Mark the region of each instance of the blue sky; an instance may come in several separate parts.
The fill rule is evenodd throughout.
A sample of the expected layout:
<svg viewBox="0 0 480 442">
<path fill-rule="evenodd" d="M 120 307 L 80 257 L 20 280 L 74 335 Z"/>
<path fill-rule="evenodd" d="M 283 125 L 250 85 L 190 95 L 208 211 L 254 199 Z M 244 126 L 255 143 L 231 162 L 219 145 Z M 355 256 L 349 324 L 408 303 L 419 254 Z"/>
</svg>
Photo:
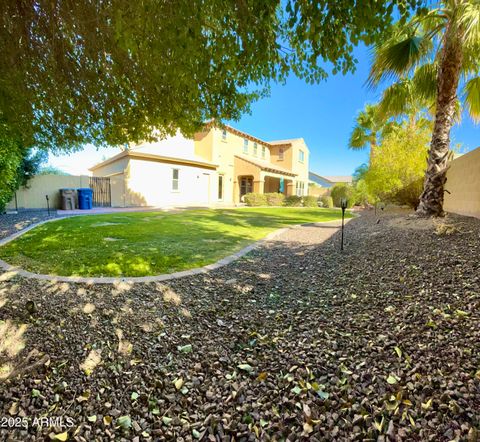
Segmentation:
<svg viewBox="0 0 480 442">
<path fill-rule="evenodd" d="M 326 80 L 316 85 L 308 85 L 302 80 L 292 77 L 283 85 L 273 84 L 270 96 L 253 104 L 251 114 L 243 117 L 240 121 L 231 123 L 234 127 L 265 140 L 281 139 L 303 137 L 311 150 L 310 169 L 322 175 L 350 175 L 356 167 L 367 160 L 368 152 L 351 151 L 347 147 L 348 138 L 354 123 L 355 116 L 367 102 L 376 102 L 382 91 L 370 91 L 364 85 L 368 75 L 370 57 L 368 49 L 359 46 L 354 53 L 359 61 L 355 74 L 331 76 Z M 115 148 L 97 151 L 93 146 L 89 146 L 82 152 L 70 156 L 50 157 L 49 163 L 73 174 L 86 173 L 89 167 L 104 158 L 120 152 Z M 452 143 L 461 143 L 465 152 L 480 146 L 480 126 L 473 123 L 465 116 L 461 125 L 453 129 L 452 136 Z"/>
</svg>

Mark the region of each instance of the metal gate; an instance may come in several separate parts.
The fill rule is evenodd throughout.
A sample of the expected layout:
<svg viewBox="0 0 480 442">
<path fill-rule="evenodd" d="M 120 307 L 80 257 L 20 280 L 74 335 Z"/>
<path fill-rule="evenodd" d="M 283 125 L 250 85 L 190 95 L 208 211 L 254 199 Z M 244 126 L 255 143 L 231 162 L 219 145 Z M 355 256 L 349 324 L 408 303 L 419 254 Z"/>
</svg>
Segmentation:
<svg viewBox="0 0 480 442">
<path fill-rule="evenodd" d="M 111 207 L 111 189 L 110 178 L 106 177 L 90 177 L 90 187 L 93 191 L 93 202 L 92 200 L 93 207 Z"/>
</svg>

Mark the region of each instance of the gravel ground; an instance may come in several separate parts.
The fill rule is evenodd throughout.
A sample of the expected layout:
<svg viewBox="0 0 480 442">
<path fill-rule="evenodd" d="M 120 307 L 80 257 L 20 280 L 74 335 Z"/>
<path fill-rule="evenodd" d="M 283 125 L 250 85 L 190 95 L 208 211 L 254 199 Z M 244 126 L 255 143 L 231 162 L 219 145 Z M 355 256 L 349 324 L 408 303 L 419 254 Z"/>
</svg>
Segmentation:
<svg viewBox="0 0 480 442">
<path fill-rule="evenodd" d="M 101 286 L 34 281 L 0 273 L 0 336 L 4 335 L 0 363 L 9 363 L 21 373 L 0 385 L 0 402 L 4 417 L 16 417 L 18 425 L 27 420 L 29 429 L 0 429 L 0 437 L 22 440 L 66 439 L 65 430 L 72 440 L 174 440 L 179 441 L 328 440 L 423 441 L 480 440 L 480 220 L 455 216 L 441 221 L 411 220 L 400 214 L 382 214 L 379 224 L 371 212 L 346 224 L 346 252 L 339 252 L 339 233 L 331 226 L 295 228 L 239 261 L 211 273 L 175 280 L 167 284 L 121 284 Z M 57 417 L 50 427 L 38 425 L 40 416 Z M 37 311 L 30 315 L 24 306 L 27 299 L 35 301 Z"/>
<path fill-rule="evenodd" d="M 25 228 L 34 223 L 36 223 L 47 219 L 56 217 L 56 210 L 51 211 L 50 217 L 47 211 L 30 211 L 20 212 L 16 214 L 0 214 L 0 239 L 4 238 L 21 230 Z"/>
</svg>

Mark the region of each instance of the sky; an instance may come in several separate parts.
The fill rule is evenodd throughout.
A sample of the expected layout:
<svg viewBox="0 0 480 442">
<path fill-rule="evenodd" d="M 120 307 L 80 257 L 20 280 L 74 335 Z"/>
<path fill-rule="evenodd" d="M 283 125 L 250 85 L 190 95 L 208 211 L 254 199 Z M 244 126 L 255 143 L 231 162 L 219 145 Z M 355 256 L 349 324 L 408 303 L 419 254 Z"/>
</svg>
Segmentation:
<svg viewBox="0 0 480 442">
<path fill-rule="evenodd" d="M 304 138 L 310 150 L 310 170 L 321 175 L 351 175 L 356 167 L 367 161 L 368 151 L 352 151 L 347 148 L 348 139 L 353 126 L 356 114 L 361 111 L 366 103 L 373 103 L 380 98 L 381 90 L 371 91 L 364 85 L 368 75 L 370 60 L 369 50 L 363 46 L 355 49 L 355 56 L 359 61 L 355 74 L 330 76 L 319 84 L 311 85 L 295 77 L 289 78 L 285 85 L 272 84 L 270 96 L 254 103 L 250 114 L 242 117 L 239 121 L 229 123 L 234 127 L 266 141 L 293 138 Z M 87 146 L 84 151 L 70 155 L 64 155 L 57 157 L 50 156 L 49 164 L 71 174 L 88 174 L 88 168 L 104 159 L 119 153 L 119 149 L 113 148 L 97 150 L 94 146 Z M 463 153 L 480 146 L 480 125 L 475 125 L 468 117 L 464 117 L 461 124 L 452 130 L 452 144 L 461 143 Z"/>
</svg>

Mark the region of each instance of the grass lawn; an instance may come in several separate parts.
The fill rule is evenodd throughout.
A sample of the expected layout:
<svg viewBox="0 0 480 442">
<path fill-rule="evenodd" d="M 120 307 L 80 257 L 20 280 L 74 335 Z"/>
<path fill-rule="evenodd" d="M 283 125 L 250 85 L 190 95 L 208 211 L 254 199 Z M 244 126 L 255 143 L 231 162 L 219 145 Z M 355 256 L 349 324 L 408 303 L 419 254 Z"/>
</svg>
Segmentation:
<svg viewBox="0 0 480 442">
<path fill-rule="evenodd" d="M 74 217 L 47 223 L 34 229 L 12 242 L 0 248 L 0 258 L 12 264 L 34 272 L 66 276 L 146 276 L 185 270 L 210 264 L 241 249 L 250 243 L 266 236 L 269 232 L 285 226 L 302 223 L 328 221 L 340 218 L 340 210 L 309 208 L 249 208 L 245 209 L 211 210 L 189 210 L 178 213 L 150 212 L 123 213 Z"/>
</svg>

